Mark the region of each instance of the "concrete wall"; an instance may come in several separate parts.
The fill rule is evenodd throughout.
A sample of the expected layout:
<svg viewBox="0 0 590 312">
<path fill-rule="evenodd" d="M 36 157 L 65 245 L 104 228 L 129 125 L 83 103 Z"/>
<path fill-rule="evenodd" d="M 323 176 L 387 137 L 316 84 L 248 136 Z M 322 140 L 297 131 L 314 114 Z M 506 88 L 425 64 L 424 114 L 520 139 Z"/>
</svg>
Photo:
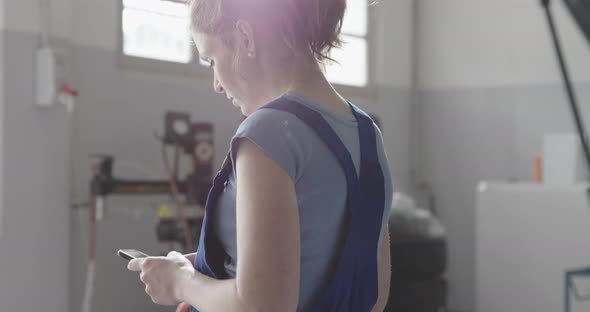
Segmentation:
<svg viewBox="0 0 590 312">
<path fill-rule="evenodd" d="M 573 124 L 544 14 L 538 0 L 519 1 L 501 0 L 497 1 L 465 0 L 432 1 L 421 0 L 418 4 L 417 48 L 418 66 L 417 74 L 418 88 L 414 129 L 418 139 L 413 150 L 418 179 L 428 182 L 434 191 L 439 212 L 448 229 L 450 265 L 450 308 L 461 311 L 474 311 L 474 225 L 475 188 L 478 180 L 532 180 L 534 154 L 541 151 L 543 133 L 573 131 Z M 566 12 L 561 1 L 554 1 L 553 6 L 572 76 L 577 85 L 580 103 L 586 120 L 590 120 L 590 112 L 585 104 L 590 100 L 590 48 Z"/>
<path fill-rule="evenodd" d="M 210 77 L 191 79 L 162 74 L 153 74 L 123 69 L 117 64 L 118 1 L 57 0 L 51 2 L 52 21 L 50 29 L 54 44 L 62 51 L 68 76 L 82 92 L 73 116 L 68 116 L 63 109 L 39 110 L 33 107 L 33 56 L 37 45 L 40 26 L 38 1 L 6 1 L 0 38 L 4 38 L 1 65 L 6 76 L 0 85 L 7 92 L 2 95 L 4 117 L 2 142 L 3 156 L 4 225 L 0 239 L 0 248 L 11 252 L 0 255 L 0 310 L 80 311 L 84 285 L 87 248 L 88 214 L 86 209 L 71 210 L 69 204 L 87 202 L 90 173 L 90 153 L 112 154 L 116 157 L 115 172 L 117 176 L 129 178 L 164 178 L 159 145 L 153 138 L 153 131 L 161 131 L 165 110 L 188 110 L 196 121 L 211 121 L 215 127 L 215 165 L 219 166 L 238 123 L 239 112 L 211 90 Z M 408 189 L 410 153 L 409 144 L 411 65 L 411 0 L 383 2 L 375 11 L 375 50 L 372 78 L 375 83 L 374 92 L 368 95 L 348 94 L 359 105 L 380 116 L 387 150 L 398 189 Z M 168 246 L 158 246 L 155 240 L 155 216 L 159 204 L 170 199 L 162 197 L 125 198 L 112 196 L 106 201 L 105 217 L 98 225 L 97 250 L 97 270 L 93 311 L 159 311 L 144 293 L 137 275 L 126 271 L 124 261 L 114 255 L 117 249 L 131 247 L 156 255 Z"/>
</svg>

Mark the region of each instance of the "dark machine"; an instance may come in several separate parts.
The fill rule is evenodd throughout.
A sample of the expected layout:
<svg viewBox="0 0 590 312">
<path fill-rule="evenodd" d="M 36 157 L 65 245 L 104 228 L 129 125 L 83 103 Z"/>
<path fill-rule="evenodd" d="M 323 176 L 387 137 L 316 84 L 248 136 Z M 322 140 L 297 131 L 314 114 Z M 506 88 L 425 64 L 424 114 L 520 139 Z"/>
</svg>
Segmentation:
<svg viewBox="0 0 590 312">
<path fill-rule="evenodd" d="M 90 187 L 93 198 L 103 198 L 114 195 L 170 195 L 174 198 L 178 212 L 176 218 L 172 217 L 160 218 L 156 228 L 156 236 L 159 241 L 166 242 L 179 242 L 185 250 L 195 250 L 202 221 L 203 211 L 202 207 L 196 217 L 188 217 L 184 207 L 193 206 L 204 207 L 211 184 L 213 171 L 213 126 L 208 123 L 191 123 L 189 114 L 177 112 L 166 112 L 165 117 L 165 132 L 163 137 L 157 137 L 162 144 L 162 154 L 169 179 L 155 180 L 128 180 L 115 177 L 113 171 L 114 157 L 107 155 L 98 155 L 99 162 L 96 166 Z M 181 153 L 190 157 L 192 164 L 191 172 L 182 179 L 178 177 L 178 170 Z M 172 166 L 168 160 L 167 147 L 174 147 L 174 158 Z"/>
<path fill-rule="evenodd" d="M 389 220 L 389 228 L 391 240 L 390 251 L 392 267 L 389 301 L 385 311 L 390 312 L 437 312 L 444 311 L 447 304 L 447 298 L 448 288 L 446 279 L 444 275 L 447 269 L 447 245 L 445 229 L 435 216 L 433 209 L 427 210 L 416 207 L 412 204 L 408 205 L 400 204 L 403 200 L 396 199 L 396 194 Z"/>
</svg>

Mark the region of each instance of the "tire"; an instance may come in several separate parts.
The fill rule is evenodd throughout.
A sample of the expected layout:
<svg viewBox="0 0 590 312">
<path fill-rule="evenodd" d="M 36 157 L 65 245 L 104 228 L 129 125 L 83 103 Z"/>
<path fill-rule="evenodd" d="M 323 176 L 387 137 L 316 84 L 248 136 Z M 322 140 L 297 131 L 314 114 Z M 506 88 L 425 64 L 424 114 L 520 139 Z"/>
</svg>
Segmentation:
<svg viewBox="0 0 590 312">
<path fill-rule="evenodd" d="M 446 281 L 442 279 L 426 280 L 407 280 L 400 279 L 392 281 L 388 305 L 384 311 L 389 312 L 439 312 L 442 308 L 446 306 L 446 302 L 448 287 Z"/>
</svg>

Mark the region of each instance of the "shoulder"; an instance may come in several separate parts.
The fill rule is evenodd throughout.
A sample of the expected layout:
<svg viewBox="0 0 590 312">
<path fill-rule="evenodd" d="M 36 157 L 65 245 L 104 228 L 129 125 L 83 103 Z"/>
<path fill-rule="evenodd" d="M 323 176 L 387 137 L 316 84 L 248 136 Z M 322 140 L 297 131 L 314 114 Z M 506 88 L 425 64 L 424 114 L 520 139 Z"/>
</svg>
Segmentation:
<svg viewBox="0 0 590 312">
<path fill-rule="evenodd" d="M 261 108 L 249 115 L 240 125 L 237 131 L 237 135 L 254 129 L 269 130 L 278 130 L 301 126 L 301 121 L 292 113 L 276 109 L 268 108 Z"/>
<path fill-rule="evenodd" d="M 293 180 L 297 181 L 302 173 L 301 169 L 304 167 L 309 153 L 309 147 L 306 139 L 308 130 L 304 124 L 294 115 L 288 112 L 269 108 L 263 108 L 256 111 L 250 115 L 241 123 L 232 140 L 232 157 L 235 161 L 235 154 L 238 148 L 237 143 L 240 139 L 247 139 L 273 160 L 286 170 Z"/>
</svg>

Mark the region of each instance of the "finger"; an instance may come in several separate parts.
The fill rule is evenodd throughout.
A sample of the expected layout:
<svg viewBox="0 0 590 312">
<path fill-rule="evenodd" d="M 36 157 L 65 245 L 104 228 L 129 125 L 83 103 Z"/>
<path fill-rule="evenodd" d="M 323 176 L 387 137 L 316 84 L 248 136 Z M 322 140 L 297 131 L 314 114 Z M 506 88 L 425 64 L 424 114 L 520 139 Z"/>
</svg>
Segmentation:
<svg viewBox="0 0 590 312">
<path fill-rule="evenodd" d="M 143 266 L 143 259 L 133 259 L 129 261 L 128 266 L 128 270 L 133 271 L 141 271 Z"/>
<path fill-rule="evenodd" d="M 176 251 L 172 251 L 168 253 L 167 256 L 168 257 L 176 257 L 181 256 L 183 255 Z"/>
<path fill-rule="evenodd" d="M 147 275 L 143 270 L 140 274 L 140 279 L 144 284 L 148 285 Z"/>
<path fill-rule="evenodd" d="M 191 306 L 186 303 L 183 302 L 179 304 L 176 309 L 176 312 L 189 312 L 190 307 Z"/>
<path fill-rule="evenodd" d="M 151 299 L 154 304 L 159 304 L 158 299 L 157 301 L 156 297 L 152 296 L 150 296 Z"/>
</svg>

